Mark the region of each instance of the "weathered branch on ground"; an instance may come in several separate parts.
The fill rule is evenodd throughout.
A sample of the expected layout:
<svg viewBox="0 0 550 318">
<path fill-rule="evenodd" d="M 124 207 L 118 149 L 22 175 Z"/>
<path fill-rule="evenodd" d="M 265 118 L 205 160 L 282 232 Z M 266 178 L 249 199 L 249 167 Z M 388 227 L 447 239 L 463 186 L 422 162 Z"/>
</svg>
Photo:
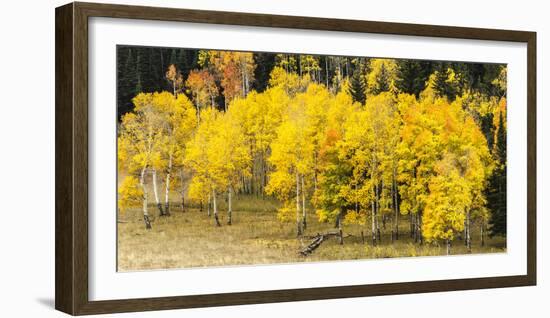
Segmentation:
<svg viewBox="0 0 550 318">
<path fill-rule="evenodd" d="M 325 240 L 333 236 L 335 237 L 339 237 L 342 239 L 340 232 L 336 231 L 334 232 L 330 232 L 319 234 L 321 233 L 317 233 L 317 235 L 313 236 L 305 237 L 307 238 L 311 238 L 312 242 L 309 244 L 299 252 L 302 256 L 307 256 L 317 249 Z"/>
</svg>

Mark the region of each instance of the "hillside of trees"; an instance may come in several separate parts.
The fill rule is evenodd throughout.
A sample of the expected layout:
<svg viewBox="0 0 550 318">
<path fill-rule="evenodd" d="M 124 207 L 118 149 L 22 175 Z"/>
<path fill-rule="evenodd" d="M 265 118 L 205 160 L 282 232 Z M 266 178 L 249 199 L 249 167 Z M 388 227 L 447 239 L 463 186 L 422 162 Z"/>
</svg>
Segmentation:
<svg viewBox="0 0 550 318">
<path fill-rule="evenodd" d="M 296 236 L 302 236 L 309 222 L 330 222 L 342 233 L 346 224 L 359 224 L 365 228 L 373 245 L 380 244 L 381 228 L 391 227 L 391 241 L 400 239 L 398 221 L 406 216 L 414 242 L 444 244 L 449 254 L 452 241 L 460 237 L 470 249 L 472 224 L 479 225 L 482 245 L 486 235 L 506 235 L 506 65 L 389 59 L 119 46 L 117 50 L 117 102 L 119 121 L 118 151 L 119 183 L 119 211 L 141 208 L 145 228 L 151 229 L 152 204 L 160 217 L 168 217 L 172 206 L 177 204 L 184 208 L 190 201 L 204 207 L 214 226 L 222 226 L 219 217 L 219 200 L 227 200 L 227 224 L 232 225 L 232 201 L 236 193 L 275 198 L 283 204 L 275 213 L 281 222 L 294 222 Z M 180 193 L 181 202 L 170 202 L 170 193 Z"/>
</svg>

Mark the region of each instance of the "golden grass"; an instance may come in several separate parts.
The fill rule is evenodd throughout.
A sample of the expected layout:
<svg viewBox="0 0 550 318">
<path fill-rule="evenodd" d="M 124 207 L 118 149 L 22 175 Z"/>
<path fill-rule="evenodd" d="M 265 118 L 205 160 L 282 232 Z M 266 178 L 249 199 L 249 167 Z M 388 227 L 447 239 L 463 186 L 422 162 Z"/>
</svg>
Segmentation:
<svg viewBox="0 0 550 318">
<path fill-rule="evenodd" d="M 445 247 L 432 244 L 416 245 L 408 235 L 408 221 L 403 217 L 400 224 L 400 240 L 391 244 L 390 226 L 382 233 L 382 245 L 373 247 L 368 240 L 368 226 L 352 225 L 344 226 L 344 233 L 353 235 L 344 239 L 344 245 L 339 245 L 337 238 L 330 238 L 309 256 L 303 257 L 297 252 L 309 243 L 310 239 L 296 238 L 295 223 L 282 223 L 277 219 L 275 210 L 280 205 L 274 200 L 251 197 L 236 197 L 233 209 L 233 226 L 226 225 L 226 203 L 220 199 L 220 219 L 222 226 L 217 228 L 214 224 L 214 219 L 207 216 L 206 211 L 200 212 L 197 207 L 192 207 L 183 212 L 180 207 L 172 206 L 172 217 L 155 217 L 152 230 L 145 230 L 140 209 L 129 210 L 119 217 L 122 222 L 118 224 L 118 271 L 126 271 L 196 267 L 308 262 L 381 258 L 446 255 Z M 472 253 L 487 253 L 506 252 L 504 237 L 487 238 L 485 247 L 480 246 L 478 229 L 474 227 Z M 318 223 L 311 210 L 305 235 L 309 235 L 334 230 L 332 224 Z M 466 254 L 467 250 L 462 241 L 456 239 L 452 248 L 452 254 Z M 157 215 L 159 211 L 151 204 L 150 214 Z M 362 242 L 360 231 L 364 230 L 366 243 Z"/>
</svg>

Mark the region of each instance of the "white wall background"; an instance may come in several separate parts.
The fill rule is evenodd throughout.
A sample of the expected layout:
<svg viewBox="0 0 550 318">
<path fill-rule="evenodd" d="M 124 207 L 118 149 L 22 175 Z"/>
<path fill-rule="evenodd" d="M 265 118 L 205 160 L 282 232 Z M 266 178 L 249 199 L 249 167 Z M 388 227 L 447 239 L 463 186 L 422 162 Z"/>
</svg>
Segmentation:
<svg viewBox="0 0 550 318">
<path fill-rule="evenodd" d="M 57 0 L 39 1 L 18 0 L 5 3 L 0 11 L 0 165 L 0 245 L 0 317 L 60 317 L 64 315 L 53 310 L 54 284 L 54 8 L 66 2 Z M 550 26 L 544 1 L 527 0 L 519 1 L 496 1 L 462 0 L 444 4 L 440 1 L 412 1 L 402 0 L 372 1 L 240 0 L 225 1 L 207 0 L 164 1 L 160 0 L 118 1 L 102 0 L 106 2 L 203 9 L 358 19 L 463 26 L 527 30 L 538 31 L 538 234 L 538 263 L 539 275 L 537 287 L 516 288 L 333 300 L 142 313 L 132 314 L 139 317 L 174 317 L 184 315 L 188 317 L 255 317 L 308 316 L 323 317 L 354 316 L 461 317 L 545 317 L 549 315 L 550 275 L 548 271 L 550 236 L 542 230 L 550 218 L 544 212 L 550 205 L 544 182 L 550 177 L 548 168 L 543 163 L 550 159 L 550 147 L 544 140 L 550 136 L 550 111 L 542 106 L 549 102 L 550 94 L 545 91 L 550 74 L 550 64 L 544 58 L 550 55 Z"/>
</svg>

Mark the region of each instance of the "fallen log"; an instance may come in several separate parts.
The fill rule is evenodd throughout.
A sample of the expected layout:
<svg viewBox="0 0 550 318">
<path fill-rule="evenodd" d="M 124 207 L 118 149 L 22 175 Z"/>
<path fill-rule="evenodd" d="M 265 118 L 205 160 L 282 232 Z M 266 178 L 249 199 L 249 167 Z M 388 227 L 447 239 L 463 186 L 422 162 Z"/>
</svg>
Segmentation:
<svg viewBox="0 0 550 318">
<path fill-rule="evenodd" d="M 330 237 L 334 236 L 336 237 L 340 237 L 342 240 L 341 233 L 339 232 L 329 232 L 321 234 L 319 233 L 311 238 L 313 239 L 311 243 L 309 244 L 299 252 L 302 256 L 307 256 L 317 249 L 322 243 L 324 241 Z"/>
</svg>

